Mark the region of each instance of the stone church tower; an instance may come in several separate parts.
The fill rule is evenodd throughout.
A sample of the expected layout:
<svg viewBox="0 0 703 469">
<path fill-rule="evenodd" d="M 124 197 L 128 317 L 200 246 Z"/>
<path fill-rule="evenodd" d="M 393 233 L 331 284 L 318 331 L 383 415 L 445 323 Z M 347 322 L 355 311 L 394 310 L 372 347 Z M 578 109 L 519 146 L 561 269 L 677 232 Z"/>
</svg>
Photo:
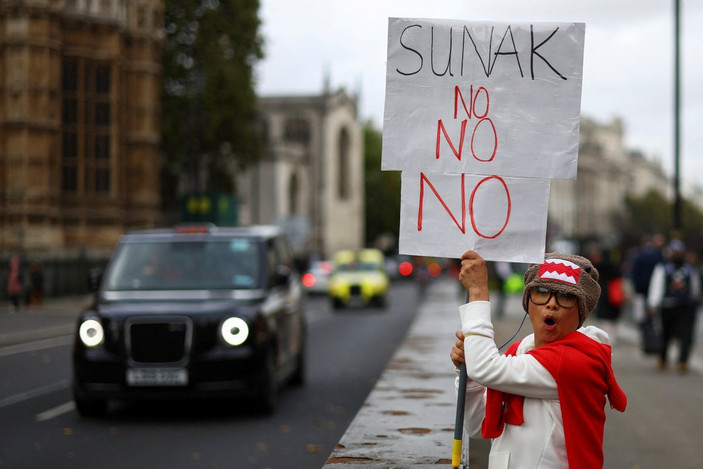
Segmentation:
<svg viewBox="0 0 703 469">
<path fill-rule="evenodd" d="M 103 252 L 112 248 L 121 233 L 131 228 L 157 225 L 160 211 L 159 176 L 161 46 L 163 39 L 163 5 L 161 0 L 0 0 L 0 252 L 20 251 L 31 252 L 53 251 L 68 254 L 88 250 Z"/>
</svg>

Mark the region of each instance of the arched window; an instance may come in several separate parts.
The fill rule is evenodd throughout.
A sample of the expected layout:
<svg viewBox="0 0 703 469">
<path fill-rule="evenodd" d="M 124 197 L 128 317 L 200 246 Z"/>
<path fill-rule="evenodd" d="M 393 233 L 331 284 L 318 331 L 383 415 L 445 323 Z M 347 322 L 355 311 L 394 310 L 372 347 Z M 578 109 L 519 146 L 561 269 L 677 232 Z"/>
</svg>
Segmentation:
<svg viewBox="0 0 703 469">
<path fill-rule="evenodd" d="M 288 190 L 289 190 L 288 199 L 289 203 L 288 215 L 296 215 L 298 206 L 299 194 L 299 183 L 297 174 L 293 173 L 290 178 Z"/>
<path fill-rule="evenodd" d="M 351 188 L 350 177 L 351 179 L 350 162 L 350 138 L 347 128 L 343 128 L 340 133 L 338 141 L 338 197 L 344 200 L 350 197 Z"/>
<path fill-rule="evenodd" d="M 112 185 L 111 164 L 112 160 L 111 125 L 113 121 L 113 109 L 111 105 L 113 95 L 112 78 L 113 70 L 110 64 L 87 59 L 66 57 L 62 64 L 62 89 L 63 93 L 62 114 L 62 191 L 69 193 L 92 193 L 109 194 Z"/>
<path fill-rule="evenodd" d="M 288 119 L 285 124 L 284 135 L 285 142 L 296 143 L 300 143 L 308 146 L 310 139 L 310 126 L 307 120 L 298 117 Z"/>
</svg>

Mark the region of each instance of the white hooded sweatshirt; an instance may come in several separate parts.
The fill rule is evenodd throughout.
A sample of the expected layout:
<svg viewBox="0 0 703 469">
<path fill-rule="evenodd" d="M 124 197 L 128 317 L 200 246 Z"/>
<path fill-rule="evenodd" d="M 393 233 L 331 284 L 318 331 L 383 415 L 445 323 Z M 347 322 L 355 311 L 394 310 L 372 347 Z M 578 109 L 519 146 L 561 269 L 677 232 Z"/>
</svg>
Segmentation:
<svg viewBox="0 0 703 469">
<path fill-rule="evenodd" d="M 556 382 L 548 370 L 527 352 L 535 348 L 534 335 L 530 334 L 522 340 L 514 356 L 506 356 L 499 351 L 494 341 L 494 330 L 490 318 L 490 303 L 486 301 L 475 301 L 463 305 L 459 308 L 467 358 L 466 362 L 468 379 L 466 389 L 464 429 L 471 438 L 481 438 L 481 424 L 485 415 L 486 387 L 504 392 L 524 396 L 523 412 L 524 420 L 522 425 L 505 425 L 502 435 L 492 441 L 489 459 L 489 469 L 558 469 L 568 468 L 563 422 Z M 598 342 L 609 344 L 607 332 L 593 326 L 586 326 L 577 330 Z M 457 376 L 455 383 L 457 391 L 459 380 Z"/>
</svg>

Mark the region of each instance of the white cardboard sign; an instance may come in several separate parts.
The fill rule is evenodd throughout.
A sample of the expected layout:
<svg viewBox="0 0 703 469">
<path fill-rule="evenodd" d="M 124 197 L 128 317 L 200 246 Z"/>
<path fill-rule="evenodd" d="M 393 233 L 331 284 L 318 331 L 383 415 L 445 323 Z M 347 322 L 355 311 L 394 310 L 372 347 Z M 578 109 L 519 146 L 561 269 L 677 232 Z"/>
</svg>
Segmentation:
<svg viewBox="0 0 703 469">
<path fill-rule="evenodd" d="M 461 174 L 435 173 L 418 173 L 410 171 L 402 171 L 402 178 L 399 252 L 405 254 L 457 258 L 468 249 L 475 249 L 487 260 L 534 263 L 543 262 L 546 231 L 550 180 Z"/>
<path fill-rule="evenodd" d="M 581 23 L 520 23 L 390 18 L 389 23 L 382 170 L 402 170 L 401 209 L 399 253 L 406 254 L 457 258 L 468 249 L 477 249 L 486 260 L 521 262 L 543 262 L 545 247 L 550 179 L 576 179 L 585 25 Z"/>
<path fill-rule="evenodd" d="M 572 179 L 576 177 L 585 27 L 584 23 L 519 23 L 390 18 L 383 132 L 382 170 L 411 170 L 416 172 L 461 173 L 523 177 Z"/>
</svg>

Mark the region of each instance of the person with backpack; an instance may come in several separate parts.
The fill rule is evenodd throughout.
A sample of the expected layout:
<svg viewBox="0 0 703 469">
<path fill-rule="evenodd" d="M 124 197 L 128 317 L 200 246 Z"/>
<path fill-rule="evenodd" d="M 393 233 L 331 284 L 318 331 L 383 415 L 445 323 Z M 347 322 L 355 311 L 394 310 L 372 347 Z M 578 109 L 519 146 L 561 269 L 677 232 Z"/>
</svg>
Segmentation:
<svg viewBox="0 0 703 469">
<path fill-rule="evenodd" d="M 648 314 L 652 316 L 657 314 L 661 317 L 662 333 L 662 342 L 658 360 L 658 368 L 662 370 L 667 369 L 667 355 L 669 346 L 673 340 L 677 340 L 679 345 L 678 370 L 682 373 L 688 372 L 688 362 L 693 342 L 697 309 L 701 294 L 701 281 L 699 273 L 686 259 L 686 246 L 681 240 L 672 240 L 667 247 L 665 260 L 653 269 L 648 296 Z"/>
</svg>

